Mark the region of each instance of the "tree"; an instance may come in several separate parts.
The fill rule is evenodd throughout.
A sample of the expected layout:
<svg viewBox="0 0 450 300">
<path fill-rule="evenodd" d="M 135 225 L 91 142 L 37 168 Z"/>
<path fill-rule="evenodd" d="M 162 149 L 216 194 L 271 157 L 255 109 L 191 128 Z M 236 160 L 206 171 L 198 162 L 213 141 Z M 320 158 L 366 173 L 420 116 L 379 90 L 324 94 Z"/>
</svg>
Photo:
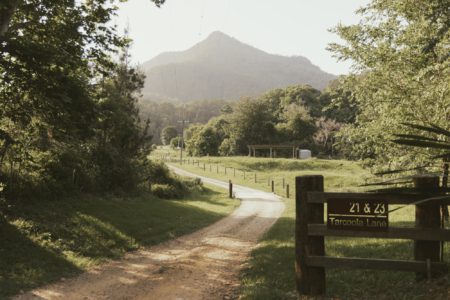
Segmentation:
<svg viewBox="0 0 450 300">
<path fill-rule="evenodd" d="M 0 40 L 4 38 L 8 31 L 14 15 L 17 12 L 15 11 L 23 8 L 21 5 L 25 3 L 30 3 L 34 2 L 37 4 L 46 5 L 43 3 L 36 3 L 35 1 L 13 0 L 4 0 L 0 5 Z M 166 0 L 151 0 L 158 7 L 163 4 Z M 100 5 L 105 3 L 105 1 L 97 1 Z"/>
<path fill-rule="evenodd" d="M 313 137 L 316 144 L 320 146 L 322 151 L 327 154 L 332 155 L 334 154 L 334 142 L 336 133 L 339 131 L 342 125 L 336 121 L 331 119 L 327 119 L 324 117 L 320 117 L 316 122 L 316 126 L 317 130 Z"/>
<path fill-rule="evenodd" d="M 284 136 L 281 142 L 285 142 L 289 141 L 291 142 L 300 143 L 311 142 L 314 133 L 316 129 L 314 125 L 313 118 L 309 114 L 308 110 L 302 105 L 292 103 L 284 108 L 283 115 L 283 123 L 279 123 L 279 129 L 282 129 L 284 132 Z"/>
<path fill-rule="evenodd" d="M 95 146 L 93 152 L 93 160 L 100 171 L 101 184 L 105 189 L 112 190 L 120 188 L 131 191 L 138 183 L 146 179 L 145 168 L 141 168 L 146 164 L 146 158 L 150 151 L 150 145 L 151 137 L 147 133 L 150 121 L 148 120 L 142 124 L 139 118 L 139 112 L 137 108 L 137 100 L 144 83 L 144 75 L 129 65 L 128 44 L 123 47 L 119 62 L 112 75 L 104 81 L 99 92 L 102 98 L 98 106 L 99 112 Z"/>
<path fill-rule="evenodd" d="M 346 77 L 341 75 L 339 78 L 331 82 L 328 86 L 322 93 L 320 97 L 320 102 L 326 105 L 322 109 L 322 113 L 324 117 L 328 119 L 335 120 L 340 123 L 354 123 L 359 112 L 359 107 L 352 94 L 343 83 Z"/>
<path fill-rule="evenodd" d="M 342 45 L 332 43 L 329 48 L 339 60 L 353 60 L 353 73 L 345 79 L 344 83 L 347 90 L 351 92 L 359 107 L 359 112 L 355 124 L 346 128 L 343 140 L 354 145 L 354 152 L 377 168 L 394 167 L 409 164 L 421 164 L 429 159 L 422 151 L 409 149 L 388 143 L 393 133 L 411 133 L 410 128 L 399 126 L 402 122 L 435 124 L 444 128 L 450 118 L 450 113 L 446 108 L 450 107 L 450 98 L 449 53 L 448 49 L 449 41 L 450 16 L 448 12 L 449 0 L 420 0 L 416 1 L 402 0 L 397 1 L 375 0 L 357 12 L 364 18 L 359 24 L 350 26 L 338 25 L 334 30 L 346 43 Z"/>
<path fill-rule="evenodd" d="M 247 144 L 253 144 L 270 143 L 275 135 L 275 119 L 269 108 L 267 102 L 259 99 L 245 98 L 240 101 L 230 119 L 230 138 L 235 148 L 231 151 L 235 154 L 244 154 L 248 152 Z"/>
<path fill-rule="evenodd" d="M 6 191 L 10 192 L 14 186 L 19 186 L 17 178 L 28 180 L 27 187 L 40 182 L 51 190 L 50 185 L 65 182 L 76 186 L 83 170 L 86 178 L 98 179 L 100 175 L 91 152 L 100 149 L 100 145 L 127 157 L 123 162 L 133 163 L 142 149 L 140 145 L 145 138 L 136 133 L 146 128 L 138 128 L 134 92 L 139 89 L 141 79 L 136 72 L 113 59 L 120 49 L 128 44 L 128 39 L 118 34 L 115 27 L 110 25 L 116 9 L 114 2 L 105 0 L 75 1 L 5 0 L 0 3 L 0 153 L 1 157 L 0 176 L 8 181 Z M 156 1 L 158 5 L 164 1 Z M 118 160 L 111 160 L 118 164 Z"/>
<path fill-rule="evenodd" d="M 173 126 L 166 126 L 168 127 L 164 127 L 161 133 L 161 140 L 164 146 L 165 145 L 169 145 L 170 141 L 177 136 L 178 136 L 178 132 L 176 128 Z"/>
</svg>

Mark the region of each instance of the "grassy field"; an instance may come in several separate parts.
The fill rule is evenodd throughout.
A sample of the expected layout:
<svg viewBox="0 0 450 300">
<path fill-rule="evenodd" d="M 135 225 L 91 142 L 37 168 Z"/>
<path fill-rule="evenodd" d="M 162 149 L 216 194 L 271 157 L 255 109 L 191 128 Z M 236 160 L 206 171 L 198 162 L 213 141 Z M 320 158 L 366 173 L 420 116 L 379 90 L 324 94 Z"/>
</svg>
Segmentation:
<svg viewBox="0 0 450 300">
<path fill-rule="evenodd" d="M 112 197 L 98 198 L 68 199 L 52 202 L 41 202 L 22 206 L 18 208 L 9 208 L 5 218 L 0 217 L 0 300 L 20 292 L 61 278 L 75 275 L 91 267 L 107 260 L 120 258 L 125 252 L 156 244 L 196 230 L 209 224 L 230 213 L 239 203 L 235 200 L 228 199 L 223 190 L 213 187 L 208 187 L 205 193 L 190 196 L 183 200 L 162 200 L 150 195 L 143 195 L 131 198 L 116 198 Z"/>
<path fill-rule="evenodd" d="M 286 209 L 282 216 L 263 238 L 258 248 L 253 251 L 249 262 L 241 275 L 242 286 L 241 295 L 242 299 L 297 299 L 294 277 L 294 239 L 295 205 L 293 198 L 295 176 L 307 174 L 320 174 L 325 176 L 325 191 L 362 191 L 358 186 L 371 177 L 369 173 L 361 168 L 357 163 L 338 160 L 322 160 L 316 159 L 301 161 L 296 160 L 240 157 L 206 157 L 198 159 L 201 163 L 192 165 L 192 157 L 189 164 L 183 164 L 182 168 L 202 175 L 225 180 L 231 179 L 233 182 L 270 191 L 271 187 L 267 183 L 267 179 L 275 181 L 275 193 L 285 196 L 285 192 L 282 186 L 282 179 L 291 186 L 291 199 L 285 199 Z M 340 299 L 450 299 L 450 277 L 445 277 L 430 283 L 422 282 L 417 284 L 413 273 L 360 270 L 347 271 L 329 269 L 326 274 L 327 298 Z M 326 254 L 332 256 L 401 259 L 413 259 L 413 241 L 400 240 L 362 239 L 326 237 Z M 390 214 L 390 226 L 413 226 L 414 214 L 414 207 L 409 206 Z M 155 153 L 155 157 L 169 154 L 166 149 Z M 445 248 L 445 258 L 449 262 L 450 246 Z M 254 182 L 254 173 L 257 173 L 257 183 Z M 170 156 L 175 157 L 176 153 L 169 151 Z M 232 168 L 237 168 L 235 176 Z M 207 164 L 203 171 L 203 163 Z M 225 175 L 224 167 L 228 167 Z M 219 164 L 219 172 L 216 171 Z M 179 166 L 178 162 L 173 164 Z"/>
</svg>

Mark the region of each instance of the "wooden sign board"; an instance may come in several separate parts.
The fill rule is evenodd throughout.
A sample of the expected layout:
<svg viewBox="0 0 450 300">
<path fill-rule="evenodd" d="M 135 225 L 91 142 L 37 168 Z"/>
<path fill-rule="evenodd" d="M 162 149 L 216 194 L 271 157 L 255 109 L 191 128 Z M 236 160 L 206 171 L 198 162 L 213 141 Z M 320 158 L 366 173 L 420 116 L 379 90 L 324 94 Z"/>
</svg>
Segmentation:
<svg viewBox="0 0 450 300">
<path fill-rule="evenodd" d="M 350 230 L 375 231 L 387 231 L 388 227 L 388 204 L 386 200 L 357 199 L 353 198 L 349 199 L 344 199 L 340 198 L 338 199 L 328 199 L 327 206 L 327 227 L 331 229 Z"/>
</svg>

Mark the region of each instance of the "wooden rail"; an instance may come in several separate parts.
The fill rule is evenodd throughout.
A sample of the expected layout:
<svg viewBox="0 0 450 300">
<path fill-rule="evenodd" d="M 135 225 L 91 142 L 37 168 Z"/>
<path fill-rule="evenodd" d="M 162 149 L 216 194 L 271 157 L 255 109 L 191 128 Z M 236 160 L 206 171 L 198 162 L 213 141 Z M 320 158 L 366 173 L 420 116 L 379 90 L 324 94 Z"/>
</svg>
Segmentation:
<svg viewBox="0 0 450 300">
<path fill-rule="evenodd" d="M 382 259 L 350 258 L 319 256 L 309 256 L 306 260 L 307 264 L 310 266 L 326 268 L 355 269 L 387 270 L 395 271 L 416 272 L 428 272 L 428 265 L 426 261 L 410 261 L 398 260 Z M 447 264 L 439 262 L 430 262 L 430 270 L 434 273 L 442 273 L 448 270 Z"/>
<path fill-rule="evenodd" d="M 395 239 L 423 240 L 426 241 L 450 241 L 450 230 L 442 229 L 430 229 L 391 227 L 385 232 L 372 232 L 352 230 L 342 230 L 330 229 L 324 224 L 308 224 L 308 234 L 311 236 L 334 236 L 347 237 L 370 238 Z"/>
<path fill-rule="evenodd" d="M 373 193 L 348 193 L 326 192 L 307 192 L 307 199 L 308 203 L 326 203 L 330 199 L 347 199 L 352 198 L 356 199 L 379 200 L 387 200 L 391 204 L 401 204 L 406 205 L 435 196 L 437 194 L 420 194 L 416 193 L 400 194 Z M 436 200 L 432 202 L 441 205 L 450 205 L 450 200 Z"/>
<path fill-rule="evenodd" d="M 435 176 L 414 177 L 415 193 L 346 193 L 324 192 L 324 177 L 319 175 L 296 176 L 296 214 L 295 243 L 296 259 L 295 264 L 297 291 L 303 295 L 321 295 L 325 293 L 325 268 L 368 269 L 416 272 L 416 278 L 419 280 L 436 276 L 448 271 L 447 265 L 440 261 L 441 242 L 450 241 L 450 230 L 440 228 L 441 217 L 439 211 L 440 205 L 450 205 L 450 200 L 436 200 L 424 202 L 418 201 L 442 195 L 439 185 L 439 177 Z M 414 260 L 398 260 L 367 258 L 330 257 L 325 255 L 325 236 L 364 238 L 403 239 L 414 240 Z M 388 227 L 388 216 L 384 207 L 393 204 L 415 204 L 415 228 Z M 355 203 L 360 203 L 367 206 L 370 213 L 370 203 L 377 203 L 382 206 L 385 220 L 385 227 L 376 230 L 372 227 L 364 227 L 364 223 L 357 218 L 365 218 L 362 212 L 353 210 Z M 332 216 L 341 216 L 345 221 L 361 224 L 355 227 L 336 227 L 334 221 L 326 225 L 324 221 L 324 206 L 329 202 L 328 209 L 334 208 Z M 380 213 L 370 218 L 382 218 Z M 344 206 L 344 213 L 339 213 Z"/>
</svg>

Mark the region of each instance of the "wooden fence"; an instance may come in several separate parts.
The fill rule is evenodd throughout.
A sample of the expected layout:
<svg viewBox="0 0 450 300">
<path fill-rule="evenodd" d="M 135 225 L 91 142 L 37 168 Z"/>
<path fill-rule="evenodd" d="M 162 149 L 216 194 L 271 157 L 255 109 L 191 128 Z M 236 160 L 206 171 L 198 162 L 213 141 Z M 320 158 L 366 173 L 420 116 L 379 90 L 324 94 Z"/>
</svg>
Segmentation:
<svg viewBox="0 0 450 300">
<path fill-rule="evenodd" d="M 252 172 L 247 171 L 238 169 L 234 167 L 225 166 L 221 164 L 213 162 L 205 163 L 203 161 L 201 166 L 201 160 L 197 159 L 188 157 L 181 160 L 179 158 L 175 158 L 167 154 L 168 155 L 160 155 L 159 158 L 160 160 L 173 163 L 178 163 L 181 165 L 189 165 L 196 166 L 206 172 L 207 168 L 206 167 L 209 163 L 209 171 L 218 174 L 222 173 L 225 175 L 231 175 L 227 170 L 232 170 L 232 177 L 238 177 L 240 172 L 244 180 L 248 180 L 252 177 L 254 178 L 253 183 L 261 183 L 265 181 L 265 177 L 262 175 L 258 176 L 256 171 Z M 290 199 L 289 184 L 285 177 L 280 178 L 279 177 L 277 181 L 268 174 L 267 181 L 267 186 L 271 187 L 272 192 Z"/>
<path fill-rule="evenodd" d="M 440 228 L 440 205 L 449 205 L 449 200 L 440 200 L 436 192 L 439 188 L 439 176 L 424 176 L 414 178 L 415 192 L 406 194 L 392 193 L 336 193 L 324 192 L 324 180 L 322 175 L 296 177 L 296 191 L 295 266 L 297 290 L 302 295 L 322 295 L 326 292 L 325 280 L 326 268 L 365 269 L 416 272 L 417 279 L 429 278 L 447 271 L 447 265 L 440 261 L 441 242 L 450 241 L 450 230 Z M 404 239 L 414 240 L 414 260 L 406 260 L 330 257 L 325 255 L 325 236 L 334 236 L 360 238 Z M 388 227 L 388 207 L 393 204 L 415 205 L 415 228 Z M 347 215 L 341 211 L 336 214 L 331 214 L 329 210 L 337 208 L 347 209 Z M 327 218 L 325 224 L 324 204 L 327 203 Z M 419 202 L 430 197 L 436 197 L 431 201 Z M 378 225 L 372 228 L 367 226 L 371 222 Z M 366 211 L 359 210 L 366 207 Z"/>
</svg>

